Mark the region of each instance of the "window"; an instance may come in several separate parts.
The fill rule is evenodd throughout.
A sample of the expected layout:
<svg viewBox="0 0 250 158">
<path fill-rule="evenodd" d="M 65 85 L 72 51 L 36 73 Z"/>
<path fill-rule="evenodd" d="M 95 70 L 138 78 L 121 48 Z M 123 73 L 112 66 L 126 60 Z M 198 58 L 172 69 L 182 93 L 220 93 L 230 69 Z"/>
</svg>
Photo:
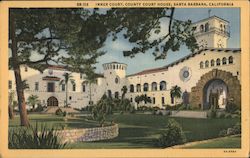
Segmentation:
<svg viewBox="0 0 250 158">
<path fill-rule="evenodd" d="M 80 74 L 80 79 L 83 79 L 83 74 Z"/>
<path fill-rule="evenodd" d="M 157 83 L 155 82 L 153 82 L 151 86 L 152 86 L 151 89 L 152 87 L 152 91 L 157 91 Z"/>
<path fill-rule="evenodd" d="M 209 24 L 207 22 L 205 25 L 205 31 L 206 33 L 209 29 Z"/>
<path fill-rule="evenodd" d="M 72 100 L 72 98 L 73 97 L 69 96 L 69 100 Z"/>
<path fill-rule="evenodd" d="M 131 84 L 130 87 L 130 92 L 134 92 L 134 85 Z"/>
<path fill-rule="evenodd" d="M 153 104 L 155 104 L 156 100 L 155 101 L 155 97 L 153 97 Z"/>
<path fill-rule="evenodd" d="M 205 67 L 208 68 L 209 66 L 209 61 L 207 61 L 209 60 L 205 61 Z"/>
<path fill-rule="evenodd" d="M 116 65 L 116 69 L 119 69 L 118 66 L 119 65 Z"/>
<path fill-rule="evenodd" d="M 166 98 L 162 97 L 162 104 L 165 104 L 165 99 Z"/>
<path fill-rule="evenodd" d="M 72 91 L 76 91 L 76 84 L 74 83 L 72 83 Z"/>
<path fill-rule="evenodd" d="M 204 30 L 204 26 L 202 25 L 200 25 L 200 32 L 203 32 Z"/>
<path fill-rule="evenodd" d="M 171 104 L 174 104 L 174 96 L 171 95 Z"/>
<path fill-rule="evenodd" d="M 11 89 L 12 89 L 12 81 L 10 79 L 8 83 L 8 88 Z"/>
<path fill-rule="evenodd" d="M 143 88 L 144 92 L 148 91 L 148 83 L 144 83 L 144 84 Z"/>
<path fill-rule="evenodd" d="M 62 84 L 61 86 L 61 90 L 64 91 L 65 91 L 65 84 Z"/>
<path fill-rule="evenodd" d="M 228 60 L 229 60 L 229 64 L 233 64 L 233 57 L 231 55 Z"/>
<path fill-rule="evenodd" d="M 49 75 L 52 75 L 53 74 L 53 70 L 51 69 L 48 70 Z"/>
<path fill-rule="evenodd" d="M 138 83 L 136 87 L 137 91 L 137 92 L 141 92 L 141 85 L 139 84 Z"/>
<path fill-rule="evenodd" d="M 82 84 L 82 92 L 85 92 L 86 91 L 86 87 L 85 84 Z"/>
<path fill-rule="evenodd" d="M 119 97 L 119 92 L 115 92 L 115 98 L 118 99 Z"/>
<path fill-rule="evenodd" d="M 202 69 L 204 65 L 204 63 L 202 62 L 200 62 L 200 68 Z"/>
<path fill-rule="evenodd" d="M 220 30 L 223 31 L 223 26 L 224 25 L 220 24 Z"/>
<path fill-rule="evenodd" d="M 50 92 L 55 92 L 55 84 L 52 82 L 48 82 L 47 85 L 47 91 Z"/>
<path fill-rule="evenodd" d="M 160 84 L 160 88 L 161 92 L 162 90 L 166 90 L 166 82 L 165 81 L 161 81 Z"/>
<path fill-rule="evenodd" d="M 28 68 L 29 67 L 25 66 L 25 72 L 28 72 Z"/>
<path fill-rule="evenodd" d="M 118 84 L 119 83 L 119 79 L 118 75 L 115 79 L 115 83 Z"/>
<path fill-rule="evenodd" d="M 212 59 L 210 63 L 211 67 L 213 67 L 215 63 L 216 62 Z"/>
<path fill-rule="evenodd" d="M 130 102 L 133 102 L 133 98 L 130 98 Z"/>
<path fill-rule="evenodd" d="M 110 90 L 106 91 L 108 92 L 108 97 L 111 98 L 112 96 L 112 91 Z"/>
<path fill-rule="evenodd" d="M 222 60 L 222 64 L 225 65 L 227 64 L 227 60 L 225 56 Z"/>
<path fill-rule="evenodd" d="M 216 61 L 216 65 L 219 66 L 220 66 L 220 61 L 219 57 Z"/>
<path fill-rule="evenodd" d="M 113 65 L 113 69 L 115 69 L 115 65 Z"/>
<path fill-rule="evenodd" d="M 35 82 L 35 91 L 38 91 L 39 89 L 39 82 Z"/>
</svg>

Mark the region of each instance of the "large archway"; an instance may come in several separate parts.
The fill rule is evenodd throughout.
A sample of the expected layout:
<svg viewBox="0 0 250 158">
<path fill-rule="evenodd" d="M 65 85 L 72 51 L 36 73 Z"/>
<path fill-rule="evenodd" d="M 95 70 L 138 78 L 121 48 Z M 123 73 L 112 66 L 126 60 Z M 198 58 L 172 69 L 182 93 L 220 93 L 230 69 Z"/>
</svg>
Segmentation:
<svg viewBox="0 0 250 158">
<path fill-rule="evenodd" d="M 228 88 L 226 84 L 223 80 L 218 79 L 215 79 L 211 80 L 204 86 L 203 91 L 203 109 L 209 109 L 212 107 L 220 108 L 221 109 L 225 109 L 227 102 L 228 92 Z"/>
<path fill-rule="evenodd" d="M 56 97 L 52 96 L 53 97 L 49 97 L 47 101 L 47 106 L 58 106 L 58 99 Z"/>
<path fill-rule="evenodd" d="M 216 88 L 212 91 L 211 96 L 207 91 L 209 87 L 212 84 L 218 84 L 217 89 L 217 91 L 218 89 L 221 85 L 224 91 L 225 95 L 220 97 L 222 98 L 220 101 L 224 98 L 225 99 L 223 105 L 222 103 L 220 104 L 225 106 L 225 105 L 229 100 L 234 102 L 236 105 L 241 106 L 241 87 L 240 82 L 237 77 L 238 76 L 233 76 L 233 74 L 229 72 L 221 70 L 215 69 L 213 69 L 213 70 L 203 75 L 197 83 L 195 87 L 192 87 L 190 97 L 190 104 L 195 107 L 198 107 L 205 110 L 205 109 L 209 108 L 208 104 L 215 104 L 214 102 L 218 101 L 219 102 L 219 94 L 215 92 Z M 210 97 L 210 102 L 209 100 Z"/>
</svg>

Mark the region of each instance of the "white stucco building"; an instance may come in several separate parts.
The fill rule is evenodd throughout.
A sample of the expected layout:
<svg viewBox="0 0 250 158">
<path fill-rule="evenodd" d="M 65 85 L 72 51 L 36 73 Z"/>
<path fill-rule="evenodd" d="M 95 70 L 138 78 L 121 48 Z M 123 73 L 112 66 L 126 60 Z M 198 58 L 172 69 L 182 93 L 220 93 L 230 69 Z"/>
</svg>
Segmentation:
<svg viewBox="0 0 250 158">
<path fill-rule="evenodd" d="M 229 28 L 229 22 L 216 16 L 214 16 L 192 23 L 196 29 L 195 36 L 200 47 L 198 51 L 190 54 L 168 65 L 153 69 L 149 69 L 133 74 L 127 75 L 126 70 L 129 65 L 117 62 L 112 62 L 103 64 L 103 74 L 100 74 L 96 83 L 91 86 L 91 98 L 95 104 L 105 92 L 108 96 L 117 97 L 121 97 L 122 91 L 121 90 L 123 86 L 127 86 L 128 90 L 125 97 L 129 99 L 135 105 L 135 97 L 142 94 L 146 94 L 151 98 L 152 102 L 147 104 L 150 106 L 156 106 L 162 108 L 165 104 L 174 105 L 174 100 L 170 94 L 170 89 L 177 84 L 181 88 L 182 92 L 186 91 L 190 94 L 188 99 L 191 105 L 204 109 L 206 109 L 213 104 L 219 105 L 219 108 L 225 108 L 228 101 L 233 101 L 240 106 L 241 103 L 240 96 L 241 87 L 240 82 L 241 49 L 237 48 L 228 48 L 227 45 L 228 38 L 230 37 Z M 71 74 L 74 80 L 74 83 L 68 82 L 68 101 L 71 107 L 77 108 L 81 108 L 88 105 L 90 100 L 90 86 L 85 82 L 84 75 L 73 72 L 69 72 L 61 66 L 54 66 L 47 69 L 42 73 L 22 65 L 21 72 L 23 80 L 26 80 L 30 88 L 25 90 L 25 98 L 32 94 L 38 96 L 44 106 L 64 106 L 65 102 L 65 84 L 60 84 L 60 81 L 64 79 L 63 74 L 67 72 Z M 13 71 L 9 70 L 9 90 L 15 90 L 15 80 Z M 180 98 L 177 102 L 181 102 Z"/>
</svg>

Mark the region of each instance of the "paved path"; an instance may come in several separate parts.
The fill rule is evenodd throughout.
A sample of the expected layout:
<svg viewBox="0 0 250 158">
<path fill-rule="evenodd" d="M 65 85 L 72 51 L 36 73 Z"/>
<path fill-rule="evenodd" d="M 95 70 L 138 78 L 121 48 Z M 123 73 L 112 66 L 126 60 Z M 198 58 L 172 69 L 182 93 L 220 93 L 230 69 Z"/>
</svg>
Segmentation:
<svg viewBox="0 0 250 158">
<path fill-rule="evenodd" d="M 185 111 L 181 110 L 183 111 L 172 111 L 171 116 L 172 117 L 178 117 L 193 118 L 207 118 L 207 112 L 205 111 Z"/>
</svg>

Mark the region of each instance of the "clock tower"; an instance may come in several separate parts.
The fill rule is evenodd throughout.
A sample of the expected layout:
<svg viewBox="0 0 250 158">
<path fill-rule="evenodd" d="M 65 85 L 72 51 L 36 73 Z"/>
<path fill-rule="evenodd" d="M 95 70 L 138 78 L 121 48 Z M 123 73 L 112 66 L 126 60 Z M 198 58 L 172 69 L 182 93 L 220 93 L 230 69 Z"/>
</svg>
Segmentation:
<svg viewBox="0 0 250 158">
<path fill-rule="evenodd" d="M 223 19 L 216 16 L 211 16 L 211 17 L 201 20 L 192 24 L 195 29 L 194 35 L 200 48 L 200 49 L 207 48 L 227 48 L 227 43 L 229 36 L 230 38 L 229 26 L 229 22 Z"/>
</svg>

